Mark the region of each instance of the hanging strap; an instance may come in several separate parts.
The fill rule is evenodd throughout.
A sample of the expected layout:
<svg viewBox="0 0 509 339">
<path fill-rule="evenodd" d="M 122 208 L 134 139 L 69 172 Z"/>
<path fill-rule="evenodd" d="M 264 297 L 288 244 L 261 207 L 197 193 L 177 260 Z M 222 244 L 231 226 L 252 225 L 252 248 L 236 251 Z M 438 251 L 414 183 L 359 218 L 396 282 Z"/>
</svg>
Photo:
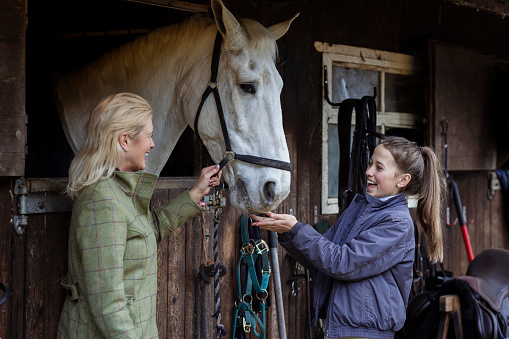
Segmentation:
<svg viewBox="0 0 509 339">
<path fill-rule="evenodd" d="M 367 184 L 365 176 L 365 172 L 369 163 L 369 159 L 376 146 L 376 138 L 384 136 L 376 131 L 376 87 L 373 96 L 365 96 L 360 99 L 347 99 L 339 104 L 338 119 L 338 132 L 340 143 L 340 152 L 339 195 L 342 211 L 347 208 L 356 193 L 366 194 Z M 353 109 L 355 109 L 356 115 L 355 126 L 353 137 L 351 137 L 351 124 Z"/>
<path fill-rule="evenodd" d="M 233 335 L 234 339 L 237 327 L 237 322 L 241 319 L 243 323 L 242 328 L 246 333 L 252 330 L 257 338 L 265 338 L 266 332 L 266 300 L 268 297 L 268 293 L 267 289 L 270 276 L 270 272 L 269 249 L 266 243 L 261 239 L 261 235 L 258 227 L 250 226 L 246 212 L 241 217 L 241 238 L 242 246 L 240 251 L 240 255 L 237 267 L 238 293 L 234 318 Z M 253 309 L 253 288 L 255 291 L 255 295 L 260 301 L 260 311 L 262 315 L 262 320 Z M 257 260 L 260 256 L 262 262 L 261 275 L 261 281 L 259 280 L 256 267 Z M 241 271 L 243 265 L 247 266 L 247 272 L 245 281 L 241 280 L 243 276 Z M 250 230 L 254 231 L 252 237 L 250 235 Z"/>
</svg>

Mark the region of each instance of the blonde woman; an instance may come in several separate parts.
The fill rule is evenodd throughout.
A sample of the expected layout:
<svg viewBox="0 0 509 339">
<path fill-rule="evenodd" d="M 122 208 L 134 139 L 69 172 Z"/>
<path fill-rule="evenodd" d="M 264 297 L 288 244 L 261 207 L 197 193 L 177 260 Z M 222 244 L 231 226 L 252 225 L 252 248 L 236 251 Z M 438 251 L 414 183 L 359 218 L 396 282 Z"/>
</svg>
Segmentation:
<svg viewBox="0 0 509 339">
<path fill-rule="evenodd" d="M 211 186 L 218 185 L 221 173 L 213 178 L 218 171 L 218 166 L 204 168 L 196 184 L 162 207 L 149 211 L 149 204 L 158 176 L 144 172 L 146 157 L 154 146 L 153 140 L 152 109 L 144 99 L 134 94 L 121 93 L 104 98 L 93 112 L 86 126 L 87 136 L 85 143 L 71 164 L 67 192 L 74 199 L 69 238 L 68 274 L 63 284 L 68 291 L 60 319 L 57 338 L 157 338 L 156 315 L 157 271 L 157 243 L 187 220 L 201 213 L 203 209 L 198 203 L 203 196 L 209 193 Z"/>
</svg>

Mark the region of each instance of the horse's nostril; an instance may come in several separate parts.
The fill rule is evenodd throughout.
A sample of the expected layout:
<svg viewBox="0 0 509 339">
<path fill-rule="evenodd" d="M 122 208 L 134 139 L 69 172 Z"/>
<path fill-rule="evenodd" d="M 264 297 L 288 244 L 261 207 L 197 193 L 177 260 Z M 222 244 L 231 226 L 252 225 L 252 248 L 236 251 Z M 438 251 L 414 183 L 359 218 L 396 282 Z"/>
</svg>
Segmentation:
<svg viewBox="0 0 509 339">
<path fill-rule="evenodd" d="M 271 203 L 274 201 L 276 195 L 275 188 L 275 183 L 273 182 L 267 182 L 264 186 L 263 192 L 266 202 L 270 204 Z"/>
</svg>

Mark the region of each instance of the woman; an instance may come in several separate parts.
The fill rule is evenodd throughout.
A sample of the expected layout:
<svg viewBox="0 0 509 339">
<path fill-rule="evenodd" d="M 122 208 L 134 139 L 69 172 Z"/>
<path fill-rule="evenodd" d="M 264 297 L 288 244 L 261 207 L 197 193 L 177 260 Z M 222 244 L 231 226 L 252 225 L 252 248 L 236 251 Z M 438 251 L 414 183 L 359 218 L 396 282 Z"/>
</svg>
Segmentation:
<svg viewBox="0 0 509 339">
<path fill-rule="evenodd" d="M 58 328 L 58 338 L 157 338 L 156 313 L 157 273 L 157 243 L 187 220 L 199 214 L 204 210 L 198 203 L 203 196 L 209 193 L 211 186 L 218 185 L 221 173 L 216 166 L 204 168 L 196 184 L 165 205 L 150 212 L 149 204 L 157 179 L 157 175 L 141 172 L 146 166 L 146 159 L 154 145 L 153 139 L 152 109 L 144 99 L 134 94 L 122 93 L 104 98 L 93 112 L 86 126 L 87 136 L 85 143 L 71 164 L 67 192 L 74 201 L 70 227 L 69 242 L 68 274 L 63 284 L 69 294 L 65 301 Z"/>
</svg>

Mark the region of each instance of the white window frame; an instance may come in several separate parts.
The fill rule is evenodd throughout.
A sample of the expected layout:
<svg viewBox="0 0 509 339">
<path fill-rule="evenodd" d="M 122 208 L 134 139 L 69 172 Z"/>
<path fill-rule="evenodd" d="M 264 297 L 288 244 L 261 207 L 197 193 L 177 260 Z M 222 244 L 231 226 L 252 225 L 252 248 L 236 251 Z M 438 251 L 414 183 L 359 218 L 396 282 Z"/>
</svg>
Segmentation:
<svg viewBox="0 0 509 339">
<path fill-rule="evenodd" d="M 408 75 L 415 75 L 420 69 L 415 56 L 372 49 L 343 45 L 331 45 L 327 43 L 316 41 L 314 45 L 316 50 L 322 53 L 322 70 L 325 65 L 329 73 L 329 79 L 331 79 L 333 66 L 368 70 L 379 72 L 379 82 L 378 93 L 380 105 L 377 109 L 377 127 L 381 133 L 385 133 L 386 128 L 415 128 L 424 117 L 416 114 L 401 112 L 385 112 L 385 73 Z M 339 214 L 339 198 L 328 198 L 328 130 L 329 124 L 338 124 L 338 108 L 329 105 L 322 94 L 322 171 L 321 204 L 322 214 Z M 332 101 L 332 83 L 328 80 L 328 92 Z M 416 199 L 409 199 L 409 207 L 415 207 Z M 355 125 L 355 115 L 352 115 L 352 125 Z"/>
</svg>

